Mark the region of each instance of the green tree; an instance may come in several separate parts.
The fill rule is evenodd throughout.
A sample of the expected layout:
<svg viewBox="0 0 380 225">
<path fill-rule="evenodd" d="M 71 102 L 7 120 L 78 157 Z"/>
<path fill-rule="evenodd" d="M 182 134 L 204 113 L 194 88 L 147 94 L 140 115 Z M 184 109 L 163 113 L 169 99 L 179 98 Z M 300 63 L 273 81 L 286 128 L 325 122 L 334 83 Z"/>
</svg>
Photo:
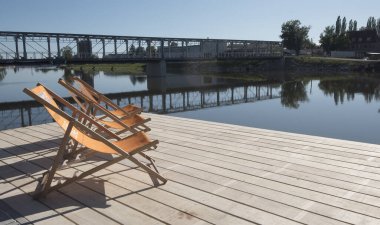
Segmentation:
<svg viewBox="0 0 380 225">
<path fill-rule="evenodd" d="M 150 46 L 146 47 L 146 52 L 149 53 L 149 51 L 152 56 L 153 56 L 157 54 L 157 48 L 154 46 Z"/>
<path fill-rule="evenodd" d="M 300 104 L 300 102 L 306 102 L 309 100 L 307 94 L 305 87 L 309 82 L 307 81 L 289 81 L 291 82 L 286 82 L 281 85 L 281 92 L 280 90 L 281 98 L 281 104 L 286 107 L 289 108 L 295 108 L 295 109 L 299 108 Z"/>
<path fill-rule="evenodd" d="M 304 43 L 303 48 L 306 49 L 312 49 L 317 47 L 317 46 L 313 41 L 313 39 L 309 38 L 311 39 L 307 38 Z"/>
<path fill-rule="evenodd" d="M 68 46 L 66 46 L 61 49 L 62 55 L 62 56 L 66 61 L 70 61 L 72 59 L 73 55 L 72 49 Z"/>
<path fill-rule="evenodd" d="M 377 19 L 376 28 L 377 34 L 380 35 L 380 18 Z"/>
<path fill-rule="evenodd" d="M 170 44 L 171 47 L 178 47 L 178 43 L 174 41 L 171 41 Z"/>
<path fill-rule="evenodd" d="M 144 47 L 140 46 L 136 48 L 136 55 L 142 56 L 145 55 L 145 51 Z"/>
<path fill-rule="evenodd" d="M 358 30 L 357 26 L 357 22 L 356 19 L 353 23 L 353 31 L 357 31 Z"/>
<path fill-rule="evenodd" d="M 367 27 L 365 28 L 370 29 L 376 29 L 376 21 L 374 17 L 369 17 L 367 21 Z"/>
<path fill-rule="evenodd" d="M 354 25 L 352 18 L 349 22 L 349 26 L 348 31 L 353 31 Z"/>
<path fill-rule="evenodd" d="M 132 44 L 129 49 L 129 50 L 128 54 L 131 55 L 135 55 L 136 51 L 136 49 L 134 45 Z"/>
<path fill-rule="evenodd" d="M 346 21 L 346 17 L 344 17 L 342 21 L 341 29 L 340 34 L 345 34 L 346 32 L 347 25 Z"/>
<path fill-rule="evenodd" d="M 339 15 L 336 21 L 336 26 L 327 26 L 324 31 L 320 36 L 320 42 L 325 52 L 329 54 L 334 50 L 346 50 L 349 46 L 349 39 L 347 33 L 347 27 L 346 16 L 345 18 L 344 16 L 342 21 L 340 16 Z M 349 25 L 349 31 L 353 31 L 355 26 L 356 21 L 350 20 Z"/>
<path fill-rule="evenodd" d="M 301 22 L 298 20 L 291 20 L 284 23 L 282 25 L 282 31 L 281 29 L 282 34 L 279 36 L 282 38 L 282 42 L 285 47 L 292 50 L 295 50 L 297 55 L 299 55 L 299 52 L 301 48 L 304 44 L 308 37 L 308 33 L 310 29 L 310 26 L 301 26 Z"/>
<path fill-rule="evenodd" d="M 329 55 L 332 50 L 335 50 L 335 37 L 336 39 L 335 31 L 335 27 L 333 26 L 327 26 L 324 31 L 320 36 L 320 43 L 325 52 L 327 52 Z"/>
<path fill-rule="evenodd" d="M 336 21 L 335 32 L 336 35 L 338 35 L 342 32 L 341 31 L 342 24 L 341 19 L 339 15 Z"/>
</svg>

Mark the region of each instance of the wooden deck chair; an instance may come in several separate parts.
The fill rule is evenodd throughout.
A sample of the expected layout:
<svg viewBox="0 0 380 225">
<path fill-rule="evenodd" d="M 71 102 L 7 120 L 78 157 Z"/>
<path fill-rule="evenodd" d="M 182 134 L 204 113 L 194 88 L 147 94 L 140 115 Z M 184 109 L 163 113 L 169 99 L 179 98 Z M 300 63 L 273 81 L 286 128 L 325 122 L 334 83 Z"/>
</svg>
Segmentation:
<svg viewBox="0 0 380 225">
<path fill-rule="evenodd" d="M 84 112 L 88 115 L 93 117 L 93 119 L 99 122 L 109 128 L 113 128 L 118 130 L 117 134 L 124 133 L 122 132 L 129 131 L 135 133 L 139 131 L 143 131 L 145 132 L 150 131 L 150 128 L 145 124 L 152 119 L 148 118 L 144 118 L 140 115 L 134 114 L 120 118 L 109 111 L 103 106 L 98 103 L 94 98 L 90 98 L 86 95 L 85 95 L 80 91 L 70 84 L 69 84 L 62 79 L 59 79 L 58 83 L 65 87 L 81 109 Z M 101 117 L 96 117 L 97 112 L 103 113 Z"/>
<path fill-rule="evenodd" d="M 42 104 L 57 123 L 65 132 L 64 136 L 52 165 L 48 171 L 44 173 L 33 195 L 35 199 L 44 196 L 50 192 L 58 189 L 69 184 L 85 177 L 124 159 L 128 159 L 139 167 L 146 171 L 150 176 L 155 185 L 159 184 L 158 179 L 164 184 L 167 180 L 159 174 L 153 160 L 142 151 L 157 148 L 158 140 L 150 140 L 144 132 L 139 132 L 122 139 L 116 135 L 100 125 L 90 117 L 39 83 L 36 88 L 30 89 L 25 88 L 24 92 Z M 75 173 L 73 177 L 68 178 L 63 181 L 56 182 L 54 176 L 57 171 L 70 167 L 74 163 L 85 160 L 95 153 L 101 153 L 115 155 L 112 159 L 79 174 Z M 104 138 L 101 134 L 89 128 L 88 124 L 108 135 L 112 136 L 114 140 Z M 72 116 L 61 110 L 58 106 L 57 101 L 72 111 Z M 149 161 L 147 165 L 135 158 L 135 154 L 139 154 Z"/>
<path fill-rule="evenodd" d="M 74 76 L 73 78 L 74 84 L 78 86 L 82 94 L 87 95 L 85 96 L 95 101 L 99 104 L 105 104 L 106 108 L 110 108 L 109 112 L 116 116 L 123 118 L 124 117 L 128 117 L 135 114 L 140 114 L 142 111 L 142 109 L 132 104 L 122 107 L 119 106 L 113 102 L 108 98 L 101 93 L 96 90 L 86 82 L 79 78 Z"/>
</svg>

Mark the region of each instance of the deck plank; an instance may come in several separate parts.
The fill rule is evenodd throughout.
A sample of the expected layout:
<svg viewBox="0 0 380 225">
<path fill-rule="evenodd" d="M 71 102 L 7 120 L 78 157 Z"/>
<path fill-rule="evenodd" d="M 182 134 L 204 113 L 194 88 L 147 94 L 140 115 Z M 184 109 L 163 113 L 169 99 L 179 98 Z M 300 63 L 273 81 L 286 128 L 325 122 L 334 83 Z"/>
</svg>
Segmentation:
<svg viewBox="0 0 380 225">
<path fill-rule="evenodd" d="M 126 160 L 96 173 L 88 178 L 54 192 L 46 199 L 39 201 L 32 200 L 29 194 L 35 187 L 37 179 L 49 166 L 63 135 L 62 130 L 54 123 L 0 131 L 0 186 L 4 193 L 0 198 L 28 220 L 43 224 L 55 223 L 60 224 L 78 223 L 82 224 L 99 223 L 142 224 L 243 224 L 247 223 L 266 224 L 380 224 L 380 146 L 372 144 L 363 143 L 253 128 L 160 115 L 144 114 L 152 118 L 150 136 L 161 141 L 158 149 L 148 153 L 156 159 L 157 166 L 163 175 L 169 179 L 168 183 L 154 188 L 148 175 L 140 170 Z M 76 169 L 81 171 L 99 164 L 104 155 L 97 155 L 90 162 L 76 165 Z M 14 198 L 23 195 L 24 207 L 18 206 Z M 36 214 L 27 211 L 31 205 L 36 205 Z M 71 169 L 60 172 L 63 174 L 71 172 Z"/>
</svg>

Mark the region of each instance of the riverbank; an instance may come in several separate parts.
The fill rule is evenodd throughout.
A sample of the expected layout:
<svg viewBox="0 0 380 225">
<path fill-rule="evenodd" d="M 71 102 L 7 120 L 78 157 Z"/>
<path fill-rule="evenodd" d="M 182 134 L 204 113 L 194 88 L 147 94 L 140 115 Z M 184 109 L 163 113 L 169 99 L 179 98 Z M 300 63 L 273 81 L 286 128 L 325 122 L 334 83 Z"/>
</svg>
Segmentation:
<svg viewBox="0 0 380 225">
<path fill-rule="evenodd" d="M 281 59 L 244 60 L 218 60 L 198 61 L 176 62 L 167 62 L 167 72 L 174 74 L 199 74 L 204 75 L 217 74 L 223 76 L 254 76 L 258 74 L 262 74 L 276 72 L 297 73 L 311 73 L 315 74 L 330 73 L 338 74 L 359 73 L 380 73 L 380 60 L 369 60 L 347 59 L 324 57 L 317 57 L 300 56 L 296 57 L 285 57 Z M 76 65 L 70 64 L 63 67 L 65 68 L 90 74 L 103 71 L 109 74 L 118 75 L 125 74 L 140 75 L 145 74 L 145 70 L 146 64 L 142 63 L 119 63 L 115 64 L 88 64 Z"/>
<path fill-rule="evenodd" d="M 102 71 L 109 74 L 116 75 L 122 75 L 127 74 L 136 75 L 140 75 L 144 74 L 145 68 L 145 64 L 143 63 L 119 63 L 115 64 L 70 64 L 62 67 L 72 70 L 79 71 L 90 74 L 95 73 L 99 73 L 97 72 Z"/>
<path fill-rule="evenodd" d="M 334 58 L 326 57 L 307 57 L 302 56 L 298 57 L 285 57 L 285 66 L 284 70 L 292 72 L 305 72 L 324 73 L 328 72 L 339 73 L 380 73 L 380 60 L 373 60 L 351 59 Z"/>
<path fill-rule="evenodd" d="M 310 57 L 300 56 L 298 57 L 285 57 L 281 59 L 246 60 L 210 61 L 184 62 L 179 62 L 169 63 L 167 68 L 168 72 L 175 73 L 185 73 L 208 74 L 212 73 L 217 74 L 229 74 L 246 75 L 248 76 L 258 74 L 274 72 L 278 73 L 279 71 L 289 73 L 311 73 L 315 74 L 322 73 L 333 73 L 337 74 L 354 73 L 380 73 L 380 60 L 369 60 L 347 59 L 320 57 Z"/>
</svg>

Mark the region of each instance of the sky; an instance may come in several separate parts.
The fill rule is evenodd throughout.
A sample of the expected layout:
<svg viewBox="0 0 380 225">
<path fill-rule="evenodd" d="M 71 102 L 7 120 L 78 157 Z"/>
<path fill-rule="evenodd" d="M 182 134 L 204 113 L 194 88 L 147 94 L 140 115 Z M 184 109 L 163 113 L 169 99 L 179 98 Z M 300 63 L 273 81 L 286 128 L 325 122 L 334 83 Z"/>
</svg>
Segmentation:
<svg viewBox="0 0 380 225">
<path fill-rule="evenodd" d="M 311 26 L 309 36 L 315 42 L 319 42 L 319 36 L 326 26 L 334 25 L 338 15 L 347 17 L 347 21 L 355 18 L 358 22 L 358 26 L 365 26 L 369 16 L 380 18 L 380 0 L 286 0 L 160 0 L 0 0 L 0 31 L 50 32 L 65 33 L 98 34 L 138 36 L 172 37 L 189 38 L 213 38 L 232 39 L 265 40 L 278 41 L 281 30 L 281 25 L 288 20 L 297 19 L 301 21 L 302 25 Z"/>
</svg>

